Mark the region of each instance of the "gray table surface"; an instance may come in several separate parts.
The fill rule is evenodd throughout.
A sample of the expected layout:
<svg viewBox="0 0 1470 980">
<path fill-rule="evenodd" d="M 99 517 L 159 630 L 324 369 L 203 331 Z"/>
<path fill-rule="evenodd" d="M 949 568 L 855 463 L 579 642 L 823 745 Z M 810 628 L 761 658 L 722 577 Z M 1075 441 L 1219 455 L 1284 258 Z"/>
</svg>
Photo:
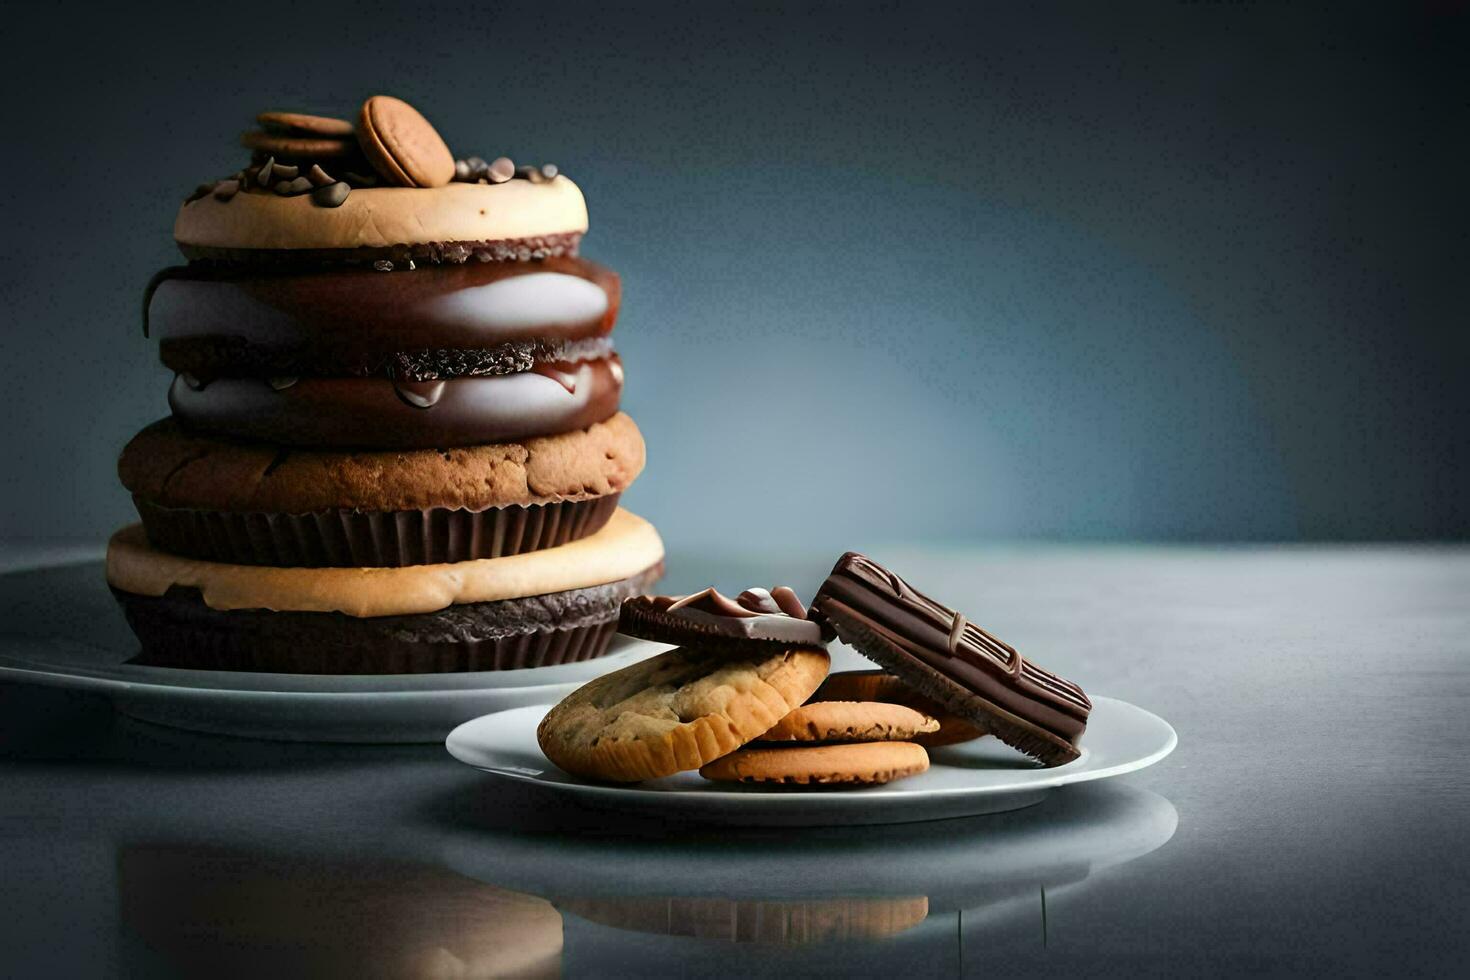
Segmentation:
<svg viewBox="0 0 1470 980">
<path fill-rule="evenodd" d="M 848 975 L 900 971 L 906 976 L 1186 973 L 1442 974 L 1461 971 L 1470 948 L 1466 909 L 1470 898 L 1470 548 L 1366 547 L 1071 547 L 892 549 L 874 555 L 1090 691 L 1130 700 L 1167 718 L 1179 732 L 1180 748 L 1159 766 L 1110 783 L 1064 789 L 1037 807 L 1005 815 L 895 827 L 710 833 L 577 811 L 540 811 L 429 746 L 292 745 L 196 735 L 124 720 L 94 696 L 0 684 L 0 977 L 129 976 Z M 670 589 L 788 582 L 809 594 L 834 555 L 759 561 L 673 556 Z M 11 549 L 3 564 L 15 569 L 37 556 Z"/>
</svg>

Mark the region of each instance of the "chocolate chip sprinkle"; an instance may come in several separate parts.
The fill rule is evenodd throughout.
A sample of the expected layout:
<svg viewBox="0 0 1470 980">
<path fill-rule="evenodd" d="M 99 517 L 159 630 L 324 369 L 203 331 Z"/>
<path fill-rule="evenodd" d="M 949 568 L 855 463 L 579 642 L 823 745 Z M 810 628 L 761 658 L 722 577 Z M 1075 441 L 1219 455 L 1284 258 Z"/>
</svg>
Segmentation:
<svg viewBox="0 0 1470 980">
<path fill-rule="evenodd" d="M 256 181 L 259 186 L 264 188 L 269 187 L 273 179 L 274 157 L 270 156 L 264 161 L 256 172 Z"/>
<path fill-rule="evenodd" d="M 277 194 L 285 196 L 296 196 L 312 190 L 312 185 L 309 179 L 305 177 L 297 177 L 291 180 L 275 183 L 274 190 Z"/>
<path fill-rule="evenodd" d="M 487 176 L 490 182 L 496 184 L 503 183 L 513 178 L 516 172 L 515 164 L 510 158 L 502 156 L 493 161 L 487 169 Z"/>
<path fill-rule="evenodd" d="M 219 181 L 213 186 L 213 196 L 218 200 L 223 201 L 227 201 L 234 197 L 241 189 L 241 182 L 237 179 L 232 178 Z"/>
<path fill-rule="evenodd" d="M 273 169 L 272 180 L 292 180 L 298 177 L 299 173 L 299 167 L 295 165 L 288 165 L 275 163 Z"/>
<path fill-rule="evenodd" d="M 312 164 L 310 171 L 305 175 L 315 187 L 325 187 L 335 182 L 334 178 L 329 175 L 317 164 Z"/>
<path fill-rule="evenodd" d="M 540 170 L 541 174 L 545 180 L 549 181 L 555 179 L 559 172 L 559 168 L 554 164 L 543 164 Z"/>
<path fill-rule="evenodd" d="M 339 181 L 316 187 L 311 191 L 312 203 L 321 207 L 336 208 L 346 201 L 351 189 L 346 182 Z"/>
<path fill-rule="evenodd" d="M 499 184 L 518 176 L 516 166 L 511 158 L 502 156 L 488 163 L 479 156 L 472 156 L 456 161 L 454 180 L 458 182 Z"/>
<path fill-rule="evenodd" d="M 540 183 L 544 181 L 544 176 L 539 168 L 528 165 L 517 167 L 516 176 L 517 178 L 529 180 L 533 183 Z"/>
</svg>

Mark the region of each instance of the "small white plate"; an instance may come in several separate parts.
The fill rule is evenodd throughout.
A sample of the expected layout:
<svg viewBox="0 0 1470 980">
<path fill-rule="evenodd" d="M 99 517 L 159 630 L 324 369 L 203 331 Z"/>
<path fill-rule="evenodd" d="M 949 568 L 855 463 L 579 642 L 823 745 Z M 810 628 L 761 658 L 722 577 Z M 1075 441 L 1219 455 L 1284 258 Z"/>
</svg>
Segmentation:
<svg viewBox="0 0 1470 980">
<path fill-rule="evenodd" d="M 548 761 L 536 742 L 535 729 L 552 704 L 521 707 L 469 721 L 450 733 L 445 746 L 456 759 L 499 778 L 533 786 L 540 792 L 593 807 L 654 814 L 692 822 L 736 826 L 809 826 L 900 823 L 1000 812 L 1039 803 L 1051 790 L 1068 784 L 1111 777 L 1141 769 L 1167 756 L 1178 742 L 1174 730 L 1161 718 L 1121 700 L 1095 696 L 1081 758 L 1060 768 L 1042 768 L 992 738 L 933 750 L 928 772 L 883 786 L 854 790 L 818 790 L 768 789 L 709 782 L 692 772 L 628 786 L 596 783 L 565 774 Z"/>
</svg>

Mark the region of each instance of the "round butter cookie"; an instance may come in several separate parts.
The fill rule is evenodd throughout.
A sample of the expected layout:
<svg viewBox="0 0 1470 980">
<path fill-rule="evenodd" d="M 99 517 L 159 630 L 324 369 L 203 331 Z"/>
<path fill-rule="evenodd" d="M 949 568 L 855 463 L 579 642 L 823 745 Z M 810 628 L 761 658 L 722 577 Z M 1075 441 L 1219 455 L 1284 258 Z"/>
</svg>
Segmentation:
<svg viewBox="0 0 1470 980">
<path fill-rule="evenodd" d="M 722 757 L 700 768 L 700 775 L 714 781 L 800 785 L 878 785 L 927 771 L 929 759 L 924 748 L 911 742 L 867 742 L 863 743 L 833 745 L 742 749 Z"/>
<path fill-rule="evenodd" d="M 844 671 L 830 674 L 812 698 L 812 702 L 853 700 L 886 702 L 905 706 L 934 718 L 938 724 L 938 729 L 914 735 L 913 741 L 930 749 L 970 741 L 985 736 L 987 732 L 970 721 L 945 710 L 943 706 L 912 689 L 895 675 L 879 670 Z"/>
<path fill-rule="evenodd" d="M 795 709 L 759 738 L 760 742 L 839 742 L 910 741 L 920 734 L 938 732 L 940 725 L 934 718 L 903 705 L 872 701 L 814 701 Z"/>
<path fill-rule="evenodd" d="M 285 567 L 375 567 L 447 563 L 520 554 L 562 545 L 597 533 L 613 517 L 620 495 L 644 467 L 644 445 L 635 423 L 620 414 L 585 429 L 517 442 L 437 450 L 390 451 L 298 450 L 190 433 L 171 418 L 149 425 L 127 444 L 117 465 L 121 482 L 130 491 L 151 543 L 160 550 L 183 556 L 225 563 Z"/>
<path fill-rule="evenodd" d="M 549 759 L 567 773 L 615 782 L 634 782 L 699 768 L 761 735 L 808 697 L 829 670 L 829 656 L 824 649 L 800 647 L 771 651 L 715 652 L 693 647 L 677 648 L 589 682 L 554 707 L 537 728 L 538 743 Z"/>
</svg>

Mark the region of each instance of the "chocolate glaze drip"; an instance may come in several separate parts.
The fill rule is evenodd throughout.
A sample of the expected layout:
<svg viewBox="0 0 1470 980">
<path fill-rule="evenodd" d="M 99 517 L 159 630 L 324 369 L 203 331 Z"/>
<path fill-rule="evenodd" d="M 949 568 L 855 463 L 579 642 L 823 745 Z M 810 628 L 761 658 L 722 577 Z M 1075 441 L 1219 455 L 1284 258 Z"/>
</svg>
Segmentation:
<svg viewBox="0 0 1470 980">
<path fill-rule="evenodd" d="M 566 362 L 542 362 L 535 365 L 530 370 L 537 374 L 546 377 L 558 383 L 570 394 L 575 394 L 577 383 L 577 365 Z"/>
<path fill-rule="evenodd" d="M 413 407 L 423 409 L 432 408 L 441 400 L 447 383 L 443 380 L 419 382 L 402 380 L 393 381 L 394 389 L 400 400 Z"/>
<path fill-rule="evenodd" d="M 585 428 L 616 414 L 622 386 L 615 356 L 568 366 L 571 377 L 560 382 L 533 371 L 511 375 L 422 382 L 345 378 L 301 378 L 291 386 L 278 389 L 264 378 L 217 378 L 205 383 L 179 376 L 168 394 L 174 416 L 186 427 L 289 446 L 427 449 L 513 441 Z"/>
</svg>

